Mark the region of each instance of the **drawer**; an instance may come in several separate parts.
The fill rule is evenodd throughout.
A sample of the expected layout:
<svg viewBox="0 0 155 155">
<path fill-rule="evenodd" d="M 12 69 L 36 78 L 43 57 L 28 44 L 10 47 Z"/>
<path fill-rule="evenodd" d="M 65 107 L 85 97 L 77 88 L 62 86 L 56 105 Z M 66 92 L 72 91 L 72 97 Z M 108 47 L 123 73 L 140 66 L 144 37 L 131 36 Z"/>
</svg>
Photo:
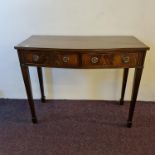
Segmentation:
<svg viewBox="0 0 155 155">
<path fill-rule="evenodd" d="M 24 51 L 23 56 L 24 63 L 34 65 L 48 65 L 50 62 L 50 55 L 43 52 L 33 52 L 29 51 L 31 52 L 27 51 L 29 52 L 25 52 Z"/>
<path fill-rule="evenodd" d="M 31 51 L 23 53 L 23 59 L 24 63 L 31 65 L 38 66 L 36 65 L 40 66 L 39 65 L 43 66 L 60 67 L 77 67 L 79 64 L 79 57 L 78 55 L 73 53 L 74 54 L 67 54 L 52 52 L 54 53 L 50 52 L 34 52 L 34 51 L 32 52 Z"/>
<path fill-rule="evenodd" d="M 138 60 L 138 53 L 125 53 L 118 52 L 116 53 L 112 53 L 90 54 L 83 54 L 82 57 L 82 65 L 85 67 L 95 68 L 102 67 L 104 68 L 108 67 L 106 68 L 115 67 L 133 67 L 137 66 Z"/>
</svg>

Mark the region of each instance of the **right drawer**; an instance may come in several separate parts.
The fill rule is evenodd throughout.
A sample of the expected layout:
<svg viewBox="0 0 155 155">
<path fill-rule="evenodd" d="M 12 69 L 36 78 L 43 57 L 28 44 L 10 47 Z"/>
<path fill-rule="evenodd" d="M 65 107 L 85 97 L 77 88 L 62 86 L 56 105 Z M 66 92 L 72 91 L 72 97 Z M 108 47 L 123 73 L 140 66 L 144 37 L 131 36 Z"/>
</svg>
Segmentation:
<svg viewBox="0 0 155 155">
<path fill-rule="evenodd" d="M 90 68 L 98 68 L 102 67 L 103 68 L 114 68 L 125 67 L 123 68 L 128 67 L 136 67 L 138 65 L 138 61 L 139 57 L 138 58 L 138 53 L 134 52 L 133 53 L 131 52 L 126 53 L 122 52 L 117 52 L 119 53 L 102 53 L 98 54 L 94 53 L 94 54 L 87 53 L 82 55 L 82 63 L 83 67 Z"/>
</svg>

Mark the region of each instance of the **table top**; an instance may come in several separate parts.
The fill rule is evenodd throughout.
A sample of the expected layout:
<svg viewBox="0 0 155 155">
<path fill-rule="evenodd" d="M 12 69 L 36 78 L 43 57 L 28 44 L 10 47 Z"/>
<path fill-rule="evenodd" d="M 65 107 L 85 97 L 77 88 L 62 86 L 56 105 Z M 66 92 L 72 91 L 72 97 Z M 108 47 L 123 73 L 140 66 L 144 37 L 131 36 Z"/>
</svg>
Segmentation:
<svg viewBox="0 0 155 155">
<path fill-rule="evenodd" d="M 133 36 L 49 36 L 33 35 L 21 43 L 16 46 L 15 45 L 15 49 L 65 49 L 69 50 L 72 49 L 76 50 L 92 49 L 96 50 L 121 49 L 138 49 L 147 50 L 150 48 L 143 43 Z"/>
</svg>

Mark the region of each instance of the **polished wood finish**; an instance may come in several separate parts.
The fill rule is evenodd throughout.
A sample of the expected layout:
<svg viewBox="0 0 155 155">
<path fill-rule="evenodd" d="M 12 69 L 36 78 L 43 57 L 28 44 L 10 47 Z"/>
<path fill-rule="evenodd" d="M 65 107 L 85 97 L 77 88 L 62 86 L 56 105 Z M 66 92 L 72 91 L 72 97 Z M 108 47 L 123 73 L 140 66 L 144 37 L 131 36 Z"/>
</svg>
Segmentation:
<svg viewBox="0 0 155 155">
<path fill-rule="evenodd" d="M 120 103 L 123 104 L 126 85 L 127 81 L 128 73 L 129 68 L 135 68 L 135 75 L 133 87 L 133 91 L 130 106 L 128 121 L 127 126 L 131 127 L 136 100 L 140 83 L 141 76 L 145 58 L 146 51 L 150 48 L 144 44 L 134 37 L 130 36 L 119 36 L 91 37 L 84 37 L 76 36 L 78 37 L 68 36 L 32 36 L 26 40 L 15 47 L 18 51 L 19 61 L 20 59 L 21 68 L 26 89 L 29 103 L 32 115 L 32 119 L 34 123 L 38 121 L 37 120 L 35 113 L 33 100 L 30 82 L 28 68 L 30 66 L 36 66 L 37 68 L 40 86 L 41 92 L 41 97 L 42 101 L 45 101 L 43 82 L 42 73 L 41 67 L 67 68 L 90 69 L 116 68 L 124 68 L 123 82 L 122 86 L 122 90 Z"/>
<path fill-rule="evenodd" d="M 51 50 L 51 49 L 55 50 L 59 49 L 71 51 L 80 50 L 97 50 L 120 49 L 136 49 L 141 50 L 139 49 L 147 50 L 150 48 L 144 44 L 133 36 L 37 36 L 33 35 L 21 43 L 14 47 L 17 49 L 34 49 L 41 49 L 45 50 L 46 49 Z"/>
<path fill-rule="evenodd" d="M 104 67 L 105 68 L 110 68 L 131 67 L 138 66 L 137 61 L 138 63 L 138 53 L 134 52 L 136 53 L 126 52 L 127 53 L 123 52 L 123 53 L 115 51 L 115 53 L 111 51 L 111 52 L 100 54 L 92 53 L 82 54 L 82 63 L 83 67 L 92 68 L 100 68 Z M 98 62 L 94 63 L 92 61 L 93 58 L 97 58 L 98 60 Z M 125 61 L 126 58 L 126 63 Z"/>
<path fill-rule="evenodd" d="M 128 76 L 129 68 L 125 68 L 124 70 L 123 77 L 122 90 L 121 94 L 120 105 L 123 105 L 124 103 L 124 98 L 126 86 Z"/>
<path fill-rule="evenodd" d="M 132 50 L 132 51 L 123 49 L 119 51 L 115 50 L 103 51 L 105 50 L 99 52 L 91 51 L 76 51 L 71 53 L 67 51 L 57 52 L 56 50 L 54 51 L 40 50 L 42 51 L 36 50 L 29 50 L 31 51 L 23 50 L 19 50 L 20 53 L 21 51 L 22 62 L 27 65 L 32 66 L 48 67 L 63 68 L 125 68 L 129 67 L 130 68 L 134 68 L 135 66 L 140 67 L 141 65 L 140 60 L 142 59 L 141 55 L 142 51 L 136 50 Z M 93 58 L 97 58 L 99 60 L 95 63 L 92 63 Z"/>
<path fill-rule="evenodd" d="M 78 67 L 79 65 L 79 55 L 75 53 L 70 53 L 62 52 L 64 53 L 58 52 L 51 52 L 53 53 L 42 51 L 44 52 L 35 51 L 32 51 L 28 52 L 23 52 L 23 60 L 27 65 L 38 66 L 43 66 L 56 67 L 60 68 L 58 67 Z M 65 59 L 66 57 L 66 61 Z"/>
</svg>

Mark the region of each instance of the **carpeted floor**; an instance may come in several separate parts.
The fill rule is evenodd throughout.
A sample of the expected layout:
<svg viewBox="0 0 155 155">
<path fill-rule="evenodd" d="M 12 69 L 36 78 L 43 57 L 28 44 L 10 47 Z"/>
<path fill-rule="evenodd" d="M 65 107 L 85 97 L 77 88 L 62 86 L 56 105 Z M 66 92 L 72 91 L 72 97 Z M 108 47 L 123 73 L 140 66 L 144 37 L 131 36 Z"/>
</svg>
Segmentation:
<svg viewBox="0 0 155 155">
<path fill-rule="evenodd" d="M 69 101 L 61 100 L 47 101 L 47 103 L 40 103 L 40 101 L 36 101 L 36 110 L 39 122 L 39 124 L 35 125 L 31 123 L 29 108 L 27 102 L 24 100 L 8 100 L 0 99 L 0 155 L 155 155 L 155 103 L 147 102 L 149 103 L 142 102 L 138 102 L 136 108 L 133 127 L 131 128 L 126 128 L 126 122 L 128 114 L 129 103 L 127 103 L 123 106 L 120 106 L 117 102 L 97 101 L 75 101 L 71 100 Z"/>
</svg>

